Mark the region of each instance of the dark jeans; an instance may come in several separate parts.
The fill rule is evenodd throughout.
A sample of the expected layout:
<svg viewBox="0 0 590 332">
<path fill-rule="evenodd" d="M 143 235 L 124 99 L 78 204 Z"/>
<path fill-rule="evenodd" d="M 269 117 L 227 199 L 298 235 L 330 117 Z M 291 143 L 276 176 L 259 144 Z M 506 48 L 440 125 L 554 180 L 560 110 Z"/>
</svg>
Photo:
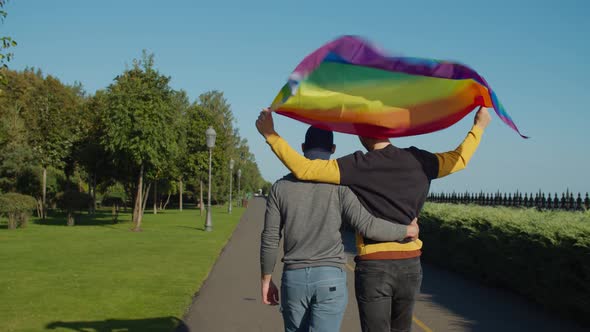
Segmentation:
<svg viewBox="0 0 590 332">
<path fill-rule="evenodd" d="M 412 316 L 415 300 L 419 292 L 422 280 L 422 271 L 420 257 L 407 259 L 393 260 L 357 260 L 355 272 L 355 289 L 361 323 L 362 332 L 405 331 L 411 331 Z"/>
</svg>

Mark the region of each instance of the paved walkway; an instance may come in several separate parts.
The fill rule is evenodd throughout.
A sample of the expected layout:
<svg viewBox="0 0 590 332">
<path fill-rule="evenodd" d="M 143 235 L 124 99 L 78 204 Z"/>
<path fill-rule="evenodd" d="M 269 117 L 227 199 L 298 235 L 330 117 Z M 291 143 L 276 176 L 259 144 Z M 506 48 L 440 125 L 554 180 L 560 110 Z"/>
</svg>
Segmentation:
<svg viewBox="0 0 590 332">
<path fill-rule="evenodd" d="M 271 332 L 283 331 L 282 319 L 277 307 L 262 305 L 260 299 L 259 243 L 263 222 L 265 199 L 255 198 L 250 203 L 232 237 L 224 249 L 206 281 L 195 298 L 188 312 L 184 318 L 185 325 L 176 332 Z M 492 332 L 507 331 L 586 331 L 572 323 L 558 319 L 515 295 L 495 289 L 483 287 L 474 282 L 466 280 L 457 275 L 424 264 L 424 278 L 421 295 L 416 305 L 413 332 L 449 331 L 473 331 Z M 359 332 L 360 328 L 353 287 L 354 281 L 351 239 L 346 238 L 347 250 L 351 256 L 347 268 L 350 299 L 340 332 Z M 273 278 L 280 288 L 281 265 L 278 261 Z"/>
</svg>

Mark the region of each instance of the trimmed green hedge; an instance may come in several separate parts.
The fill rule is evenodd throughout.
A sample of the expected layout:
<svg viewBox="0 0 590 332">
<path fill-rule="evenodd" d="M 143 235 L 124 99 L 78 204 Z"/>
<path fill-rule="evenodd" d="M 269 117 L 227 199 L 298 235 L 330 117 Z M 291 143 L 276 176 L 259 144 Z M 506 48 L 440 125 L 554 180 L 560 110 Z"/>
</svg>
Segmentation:
<svg viewBox="0 0 590 332">
<path fill-rule="evenodd" d="M 419 222 L 421 227 L 420 238 L 424 241 L 423 254 L 424 260 L 463 273 L 492 285 L 507 288 L 522 294 L 540 303 L 549 308 L 569 314 L 586 323 L 590 323 L 590 212 L 539 211 L 530 209 L 427 203 L 422 211 Z"/>
<path fill-rule="evenodd" d="M 36 200 L 30 196 L 17 193 L 6 193 L 0 195 L 0 215 L 6 215 L 8 219 L 8 229 L 14 229 L 18 227 L 24 228 L 26 226 L 32 210 L 36 208 L 37 204 Z"/>
</svg>

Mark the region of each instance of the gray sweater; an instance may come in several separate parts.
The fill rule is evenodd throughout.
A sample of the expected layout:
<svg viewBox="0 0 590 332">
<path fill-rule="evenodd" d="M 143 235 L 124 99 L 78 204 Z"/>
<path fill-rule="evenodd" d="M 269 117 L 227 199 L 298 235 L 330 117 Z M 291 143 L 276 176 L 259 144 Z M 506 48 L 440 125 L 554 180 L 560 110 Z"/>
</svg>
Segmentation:
<svg viewBox="0 0 590 332">
<path fill-rule="evenodd" d="M 347 262 L 340 232 L 342 221 L 347 222 L 363 236 L 378 241 L 400 241 L 404 239 L 407 231 L 406 226 L 373 217 L 362 205 L 354 193 L 346 187 L 329 184 L 298 181 L 293 175 L 287 175 L 273 185 L 267 199 L 264 230 L 261 235 L 260 261 L 262 274 L 271 274 L 274 269 L 282 233 L 284 237 L 284 259 L 285 269 L 295 269 L 313 266 L 336 266 L 341 267 Z"/>
</svg>

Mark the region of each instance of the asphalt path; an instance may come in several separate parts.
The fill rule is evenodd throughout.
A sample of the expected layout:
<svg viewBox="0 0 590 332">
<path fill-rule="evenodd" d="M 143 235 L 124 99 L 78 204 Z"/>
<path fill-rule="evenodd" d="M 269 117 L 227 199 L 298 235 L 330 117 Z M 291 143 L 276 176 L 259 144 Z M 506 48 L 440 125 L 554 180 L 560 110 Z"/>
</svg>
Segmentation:
<svg viewBox="0 0 590 332">
<path fill-rule="evenodd" d="M 176 332 L 270 332 L 283 331 L 283 325 L 278 306 L 261 305 L 259 253 L 260 236 L 263 226 L 265 203 L 264 198 L 254 198 L 242 217 L 231 238 L 220 255 L 183 319 L 184 323 Z M 483 332 L 514 331 L 587 331 L 574 323 L 560 318 L 521 297 L 502 290 L 486 287 L 455 274 L 423 263 L 424 278 L 421 291 L 414 313 L 412 332 L 451 331 L 479 331 Z M 348 273 L 349 300 L 341 332 L 360 332 L 360 326 L 354 292 L 354 249 L 352 236 L 348 233 L 345 237 L 346 250 L 349 255 Z M 281 265 L 278 261 L 272 278 L 280 288 Z"/>
</svg>

